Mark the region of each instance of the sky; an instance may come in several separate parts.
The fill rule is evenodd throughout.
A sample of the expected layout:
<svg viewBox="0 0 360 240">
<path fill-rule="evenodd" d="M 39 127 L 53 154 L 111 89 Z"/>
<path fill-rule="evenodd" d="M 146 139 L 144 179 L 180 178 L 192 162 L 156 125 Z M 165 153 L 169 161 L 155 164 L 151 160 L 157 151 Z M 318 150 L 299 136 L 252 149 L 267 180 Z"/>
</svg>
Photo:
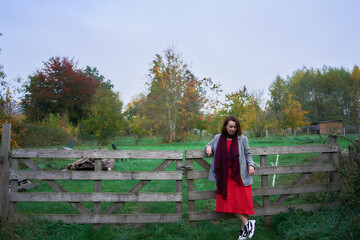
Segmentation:
<svg viewBox="0 0 360 240">
<path fill-rule="evenodd" d="M 163 54 L 164 50 L 171 46 L 175 46 L 176 51 L 181 54 L 183 61 L 191 66 L 192 72 L 199 78 L 210 78 L 221 85 L 223 95 L 235 92 L 245 86 L 252 92 L 262 92 L 265 99 L 269 99 L 268 88 L 278 75 L 285 78 L 300 68 L 343 67 L 351 71 L 355 65 L 360 65 L 360 0 L 281 0 L 243 1 L 185 0 L 181 1 L 169 0 L 52 0 L 14 0 L 10 1 L 0 0 L 0 62 L 9 82 L 18 77 L 25 80 L 37 70 L 42 69 L 46 61 L 55 56 L 72 58 L 77 62 L 79 68 L 96 67 L 105 78 L 111 80 L 125 105 L 138 94 L 146 91 L 145 83 L 150 79 L 146 76 L 156 54 Z"/>
</svg>

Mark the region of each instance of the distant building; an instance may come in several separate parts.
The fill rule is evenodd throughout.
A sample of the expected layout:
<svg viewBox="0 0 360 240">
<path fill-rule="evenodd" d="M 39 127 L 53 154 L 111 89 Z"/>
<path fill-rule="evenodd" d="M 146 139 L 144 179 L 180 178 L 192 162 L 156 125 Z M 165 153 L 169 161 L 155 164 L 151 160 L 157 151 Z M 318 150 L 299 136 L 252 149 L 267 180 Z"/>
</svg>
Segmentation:
<svg viewBox="0 0 360 240">
<path fill-rule="evenodd" d="M 336 132 L 340 132 L 342 133 L 343 126 L 342 124 L 342 120 L 335 120 L 331 121 L 325 121 L 317 123 L 312 123 L 312 124 L 300 127 L 302 132 L 303 133 L 316 134 L 327 135 Z"/>
</svg>

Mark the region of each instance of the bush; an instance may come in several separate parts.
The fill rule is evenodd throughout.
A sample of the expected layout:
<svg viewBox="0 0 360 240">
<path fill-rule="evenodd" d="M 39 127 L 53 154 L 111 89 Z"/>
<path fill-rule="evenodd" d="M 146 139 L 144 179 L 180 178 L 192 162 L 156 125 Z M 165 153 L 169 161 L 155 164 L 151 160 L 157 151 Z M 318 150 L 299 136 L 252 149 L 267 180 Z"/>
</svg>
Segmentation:
<svg viewBox="0 0 360 240">
<path fill-rule="evenodd" d="M 69 132 L 58 126 L 39 125 L 31 124 L 26 124 L 25 128 L 26 130 L 21 137 L 21 147 L 30 147 L 51 146 L 55 145 L 66 144 L 70 140 L 71 136 Z"/>
<path fill-rule="evenodd" d="M 5 121 L 5 119 L 0 119 L 0 140 L 1 142 L 2 134 L 2 124 L 5 123 L 10 123 L 11 125 L 11 148 L 19 148 L 21 145 L 21 136 L 26 130 L 24 124 L 24 116 L 22 115 L 16 115 Z"/>
</svg>

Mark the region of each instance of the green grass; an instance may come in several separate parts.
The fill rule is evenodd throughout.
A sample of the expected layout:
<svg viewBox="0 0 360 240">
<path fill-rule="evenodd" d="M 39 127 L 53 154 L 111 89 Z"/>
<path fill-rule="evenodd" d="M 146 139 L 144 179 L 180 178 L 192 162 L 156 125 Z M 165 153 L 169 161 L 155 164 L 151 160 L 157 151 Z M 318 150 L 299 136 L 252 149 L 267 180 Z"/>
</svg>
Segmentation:
<svg viewBox="0 0 360 240">
<path fill-rule="evenodd" d="M 50 239 L 54 240 L 61 239 L 105 239 L 120 240 L 124 239 L 139 240 L 147 239 L 154 240 L 165 239 L 182 240 L 221 240 L 236 239 L 239 231 L 240 221 L 236 219 L 219 220 L 216 225 L 211 224 L 210 221 L 198 221 L 196 228 L 191 227 L 185 220 L 179 223 L 155 224 L 146 224 L 139 226 L 126 225 L 122 224 L 114 226 L 102 224 L 99 230 L 93 229 L 92 225 L 86 224 L 81 225 L 75 224 L 71 224 L 65 225 L 57 222 L 53 222 L 37 219 L 25 223 L 19 222 L 10 226 L 0 228 L 0 239 L 14 240 L 17 239 Z M 292 211 L 286 214 L 279 214 L 272 217 L 272 223 L 269 227 L 265 225 L 261 217 L 254 217 L 257 221 L 256 228 L 256 233 L 252 239 L 257 240 L 263 239 L 266 240 L 279 239 L 283 240 L 304 239 L 314 240 L 337 239 L 359 239 L 359 219 L 352 216 L 345 217 L 341 215 L 344 210 L 340 209 L 322 209 L 312 212 Z"/>
<path fill-rule="evenodd" d="M 219 220 L 215 226 L 209 221 L 198 221 L 195 229 L 187 223 L 186 184 L 184 180 L 183 187 L 184 191 L 183 222 L 175 223 L 132 225 L 128 224 L 110 225 L 103 224 L 99 230 L 94 230 L 91 224 L 64 224 L 37 219 L 26 222 L 19 222 L 6 226 L 0 225 L 0 239 L 133 239 L 236 239 L 239 229 L 240 221 L 236 219 Z M 359 239 L 360 218 L 360 209 L 346 204 L 336 209 L 322 209 L 312 212 L 292 211 L 286 214 L 279 214 L 272 217 L 272 226 L 264 226 L 263 217 L 254 217 L 257 221 L 255 239 Z M 185 150 L 202 149 L 210 139 L 193 142 L 183 142 L 167 144 L 162 143 L 160 138 L 143 138 L 137 146 L 133 138 L 123 137 L 112 141 L 119 149 L 128 150 Z M 316 144 L 323 144 L 327 139 L 323 139 L 318 136 L 301 135 L 288 137 L 276 137 L 257 139 L 249 139 L 250 147 Z M 133 214 L 140 213 L 175 213 L 175 203 L 127 203 L 115 213 L 120 214 L 124 213 Z M 67 203 L 19 203 L 18 209 L 20 213 L 59 213 L 77 214 L 76 210 Z M 134 159 L 116 162 L 115 171 L 148 171 L 153 169 L 162 161 L 158 160 L 143 160 Z M 93 192 L 93 181 L 57 181 L 69 192 Z M 138 181 L 102 181 L 102 192 L 126 192 Z M 284 204 L 296 204 L 326 201 L 328 194 L 298 195 L 294 195 Z M 146 192 L 174 192 L 175 186 L 174 181 L 153 181 L 141 191 Z M 305 155 L 280 155 L 280 165 L 309 163 L 316 155 L 311 154 Z M 56 170 L 64 169 L 71 161 L 65 159 L 55 160 L 44 160 L 34 159 L 43 169 Z M 213 210 L 215 206 L 215 200 L 202 200 L 195 203 L 197 211 Z M 206 190 L 215 189 L 215 185 L 205 179 L 195 180 L 195 190 Z M 288 185 L 297 175 L 278 175 L 275 185 Z M 86 142 L 74 148 L 81 149 L 106 148 L 111 150 L 111 146 L 95 146 L 93 142 Z M 30 191 L 43 192 L 54 192 L 47 184 L 42 183 Z M 340 149 L 345 149 L 348 143 L 346 139 L 338 138 Z M 260 177 L 256 175 L 253 187 L 260 187 Z M 275 162 L 276 156 L 268 156 L 268 164 Z M 102 203 L 102 210 L 106 209 L 111 203 Z M 84 203 L 92 211 L 93 203 Z M 174 171 L 175 165 L 174 163 L 167 168 Z M 323 177 L 314 177 L 314 181 L 321 181 Z M 202 168 L 194 163 L 195 170 Z M 255 161 L 259 164 L 259 159 L 254 157 Z M 261 198 L 255 199 L 261 203 Z M 268 183 L 272 182 L 271 175 Z M 350 138 L 355 140 L 356 135 Z M 272 202 L 276 197 L 271 197 Z M 212 161 L 209 157 L 206 161 Z M 21 169 L 25 166 L 20 164 Z"/>
</svg>

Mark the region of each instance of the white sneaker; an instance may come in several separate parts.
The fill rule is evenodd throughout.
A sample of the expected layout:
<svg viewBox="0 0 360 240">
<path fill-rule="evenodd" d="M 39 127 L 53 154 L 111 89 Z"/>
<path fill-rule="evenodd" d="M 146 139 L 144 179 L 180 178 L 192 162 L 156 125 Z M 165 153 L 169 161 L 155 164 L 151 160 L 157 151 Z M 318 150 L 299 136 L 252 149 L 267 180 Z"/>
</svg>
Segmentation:
<svg viewBox="0 0 360 240">
<path fill-rule="evenodd" d="M 242 229 L 239 234 L 238 240 L 246 240 L 247 238 L 247 234 L 245 229 Z"/>
<path fill-rule="evenodd" d="M 256 221 L 254 220 L 249 220 L 245 225 L 245 230 L 247 234 L 247 237 L 252 238 L 254 234 L 255 230 L 255 225 Z"/>
</svg>

